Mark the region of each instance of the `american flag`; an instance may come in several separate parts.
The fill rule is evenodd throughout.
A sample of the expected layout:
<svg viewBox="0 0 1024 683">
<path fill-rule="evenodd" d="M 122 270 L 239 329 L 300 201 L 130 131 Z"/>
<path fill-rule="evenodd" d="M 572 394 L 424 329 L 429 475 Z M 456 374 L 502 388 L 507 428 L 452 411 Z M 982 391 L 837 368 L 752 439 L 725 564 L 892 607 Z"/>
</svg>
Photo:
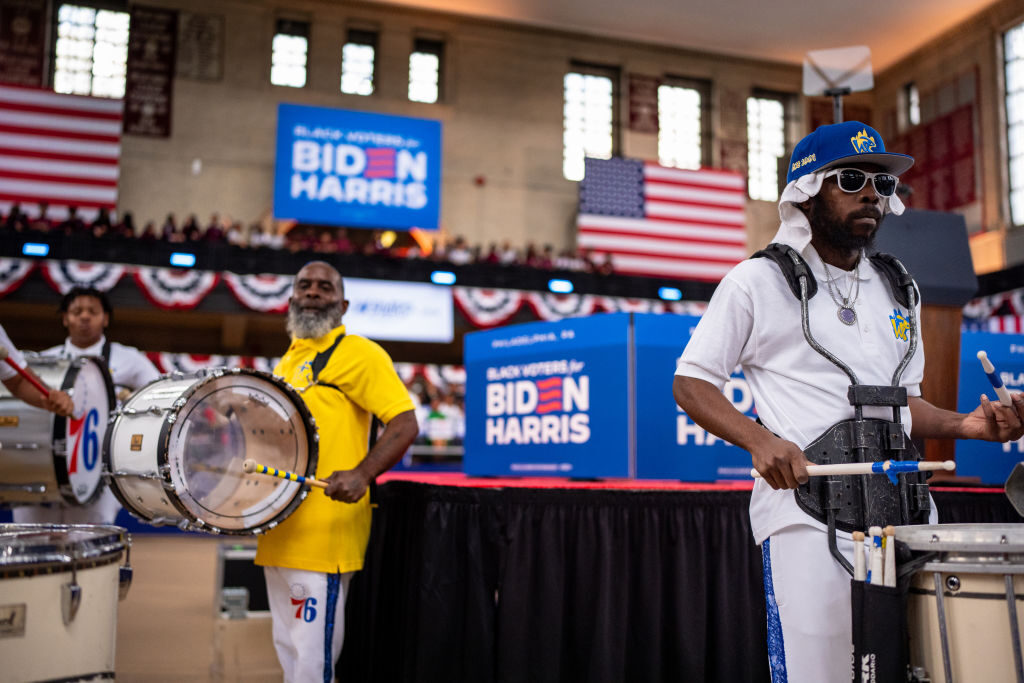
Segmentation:
<svg viewBox="0 0 1024 683">
<path fill-rule="evenodd" d="M 86 219 L 100 208 L 115 209 L 117 201 L 123 102 L 119 100 L 59 94 L 46 90 L 0 85 L 0 204 L 6 212 L 14 202 L 33 205 L 46 202 L 58 211 L 51 211 L 51 216 L 60 216 L 70 206 L 80 207 L 79 215 Z"/>
<path fill-rule="evenodd" d="M 604 160 L 587 158 L 585 162 L 585 176 L 580 185 L 579 211 L 577 221 L 579 248 L 593 250 L 603 261 L 603 254 L 610 253 L 615 271 L 620 273 L 717 282 L 736 264 L 747 257 L 744 207 L 746 183 L 740 174 L 715 170 L 686 170 L 664 167 L 655 163 L 619 158 Z"/>
<path fill-rule="evenodd" d="M 364 174 L 366 178 L 394 178 L 396 171 L 396 153 L 394 148 L 366 148 L 367 162 L 367 167 Z"/>
</svg>

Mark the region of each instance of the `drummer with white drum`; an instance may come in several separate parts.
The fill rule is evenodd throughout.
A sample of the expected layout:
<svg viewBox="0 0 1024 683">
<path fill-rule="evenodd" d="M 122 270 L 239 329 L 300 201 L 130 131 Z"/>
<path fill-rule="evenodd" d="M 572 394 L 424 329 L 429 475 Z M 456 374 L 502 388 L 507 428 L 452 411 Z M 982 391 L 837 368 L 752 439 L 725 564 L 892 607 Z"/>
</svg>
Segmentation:
<svg viewBox="0 0 1024 683">
<path fill-rule="evenodd" d="M 885 214 L 904 211 L 896 190 L 899 175 L 913 165 L 912 157 L 888 152 L 878 131 L 860 122 L 850 121 L 818 128 L 795 147 L 779 206 L 781 226 L 770 246 L 737 266 L 724 277 L 678 362 L 673 390 L 677 401 L 691 419 L 710 432 L 749 451 L 760 477 L 751 496 L 750 514 L 755 540 L 762 546 L 771 680 L 798 683 L 851 680 L 851 532 L 873 525 L 923 524 L 937 519 L 923 474 L 905 474 L 893 485 L 882 475 L 845 476 L 840 486 L 808 477 L 807 464 L 918 460 L 911 438 L 969 438 L 1006 442 L 1024 436 L 1024 401 L 1018 393 L 1008 407 L 983 399 L 969 415 L 942 410 L 921 398 L 924 357 L 918 326 L 921 300 L 912 279 L 897 259 L 871 253 L 873 239 Z M 754 392 L 758 424 L 737 411 L 721 390 L 739 366 Z"/>
<path fill-rule="evenodd" d="M 63 325 L 67 330 L 68 336 L 63 344 L 42 351 L 41 355 L 72 359 L 82 356 L 100 357 L 109 369 L 119 401 L 125 399 L 129 394 L 159 377 L 160 373 L 150 360 L 136 348 L 109 341 L 104 334 L 111 320 L 113 309 L 105 293 L 92 287 L 74 287 L 65 294 L 60 304 Z M 20 523 L 82 523 L 113 524 L 121 507 L 109 488 L 105 487 L 94 502 L 84 505 L 70 506 L 62 503 L 14 508 L 14 521 Z"/>
</svg>

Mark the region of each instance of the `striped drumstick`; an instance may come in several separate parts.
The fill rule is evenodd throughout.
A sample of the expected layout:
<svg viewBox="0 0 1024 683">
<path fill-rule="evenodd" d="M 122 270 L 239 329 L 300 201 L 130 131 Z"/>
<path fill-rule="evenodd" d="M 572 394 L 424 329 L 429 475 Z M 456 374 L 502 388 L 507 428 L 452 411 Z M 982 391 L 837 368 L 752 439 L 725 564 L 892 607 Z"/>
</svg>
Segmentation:
<svg viewBox="0 0 1024 683">
<path fill-rule="evenodd" d="M 857 474 L 892 474 L 896 473 L 943 470 L 950 471 L 954 470 L 956 466 L 954 461 L 900 461 L 886 460 L 875 462 L 835 464 L 817 465 L 812 464 L 807 466 L 807 472 L 809 476 L 845 475 Z M 751 477 L 760 478 L 761 474 L 755 469 L 751 469 Z"/>
<path fill-rule="evenodd" d="M 9 357 L 8 349 L 0 344 L 0 360 L 4 361 L 42 394 L 45 398 L 49 398 L 50 390 L 39 382 L 34 376 L 21 367 Z"/>
<path fill-rule="evenodd" d="M 977 352 L 977 356 L 997 395 L 1001 404 L 1005 406 L 1012 406 L 1012 401 L 1011 395 L 1004 385 L 999 375 L 997 374 L 994 366 L 988 358 L 986 351 L 982 350 Z"/>
<path fill-rule="evenodd" d="M 324 489 L 328 486 L 327 482 L 313 478 L 306 477 L 289 471 L 272 468 L 257 463 L 251 459 L 247 459 L 243 461 L 242 467 L 245 472 L 250 474 L 255 473 L 276 477 Z"/>
</svg>

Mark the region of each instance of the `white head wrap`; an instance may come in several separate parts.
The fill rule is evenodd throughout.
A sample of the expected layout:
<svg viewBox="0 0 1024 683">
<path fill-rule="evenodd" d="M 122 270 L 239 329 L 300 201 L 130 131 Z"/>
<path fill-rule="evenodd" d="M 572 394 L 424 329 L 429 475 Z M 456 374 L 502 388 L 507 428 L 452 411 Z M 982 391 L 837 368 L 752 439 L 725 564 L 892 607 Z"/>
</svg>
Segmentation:
<svg viewBox="0 0 1024 683">
<path fill-rule="evenodd" d="M 780 227 L 771 242 L 787 244 L 801 253 L 811 240 L 811 228 L 805 214 L 797 205 L 818 194 L 822 186 L 827 169 L 823 169 L 816 172 L 803 175 L 790 182 L 785 188 L 779 201 Z M 883 203 L 883 214 L 890 213 L 901 215 L 905 208 L 897 194 L 895 194 Z"/>
</svg>

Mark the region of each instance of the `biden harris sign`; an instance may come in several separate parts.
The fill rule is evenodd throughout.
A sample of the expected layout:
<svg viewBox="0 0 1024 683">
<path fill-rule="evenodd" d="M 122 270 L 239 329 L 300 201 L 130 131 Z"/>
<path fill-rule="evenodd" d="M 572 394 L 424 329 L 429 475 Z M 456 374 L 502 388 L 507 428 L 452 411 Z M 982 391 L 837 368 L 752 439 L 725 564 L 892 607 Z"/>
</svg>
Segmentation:
<svg viewBox="0 0 1024 683">
<path fill-rule="evenodd" d="M 441 125 L 439 121 L 327 108 L 280 104 L 278 114 L 274 191 L 274 216 L 278 218 L 318 224 L 376 228 L 407 229 L 417 227 L 430 230 L 437 229 L 440 203 Z"/>
</svg>

